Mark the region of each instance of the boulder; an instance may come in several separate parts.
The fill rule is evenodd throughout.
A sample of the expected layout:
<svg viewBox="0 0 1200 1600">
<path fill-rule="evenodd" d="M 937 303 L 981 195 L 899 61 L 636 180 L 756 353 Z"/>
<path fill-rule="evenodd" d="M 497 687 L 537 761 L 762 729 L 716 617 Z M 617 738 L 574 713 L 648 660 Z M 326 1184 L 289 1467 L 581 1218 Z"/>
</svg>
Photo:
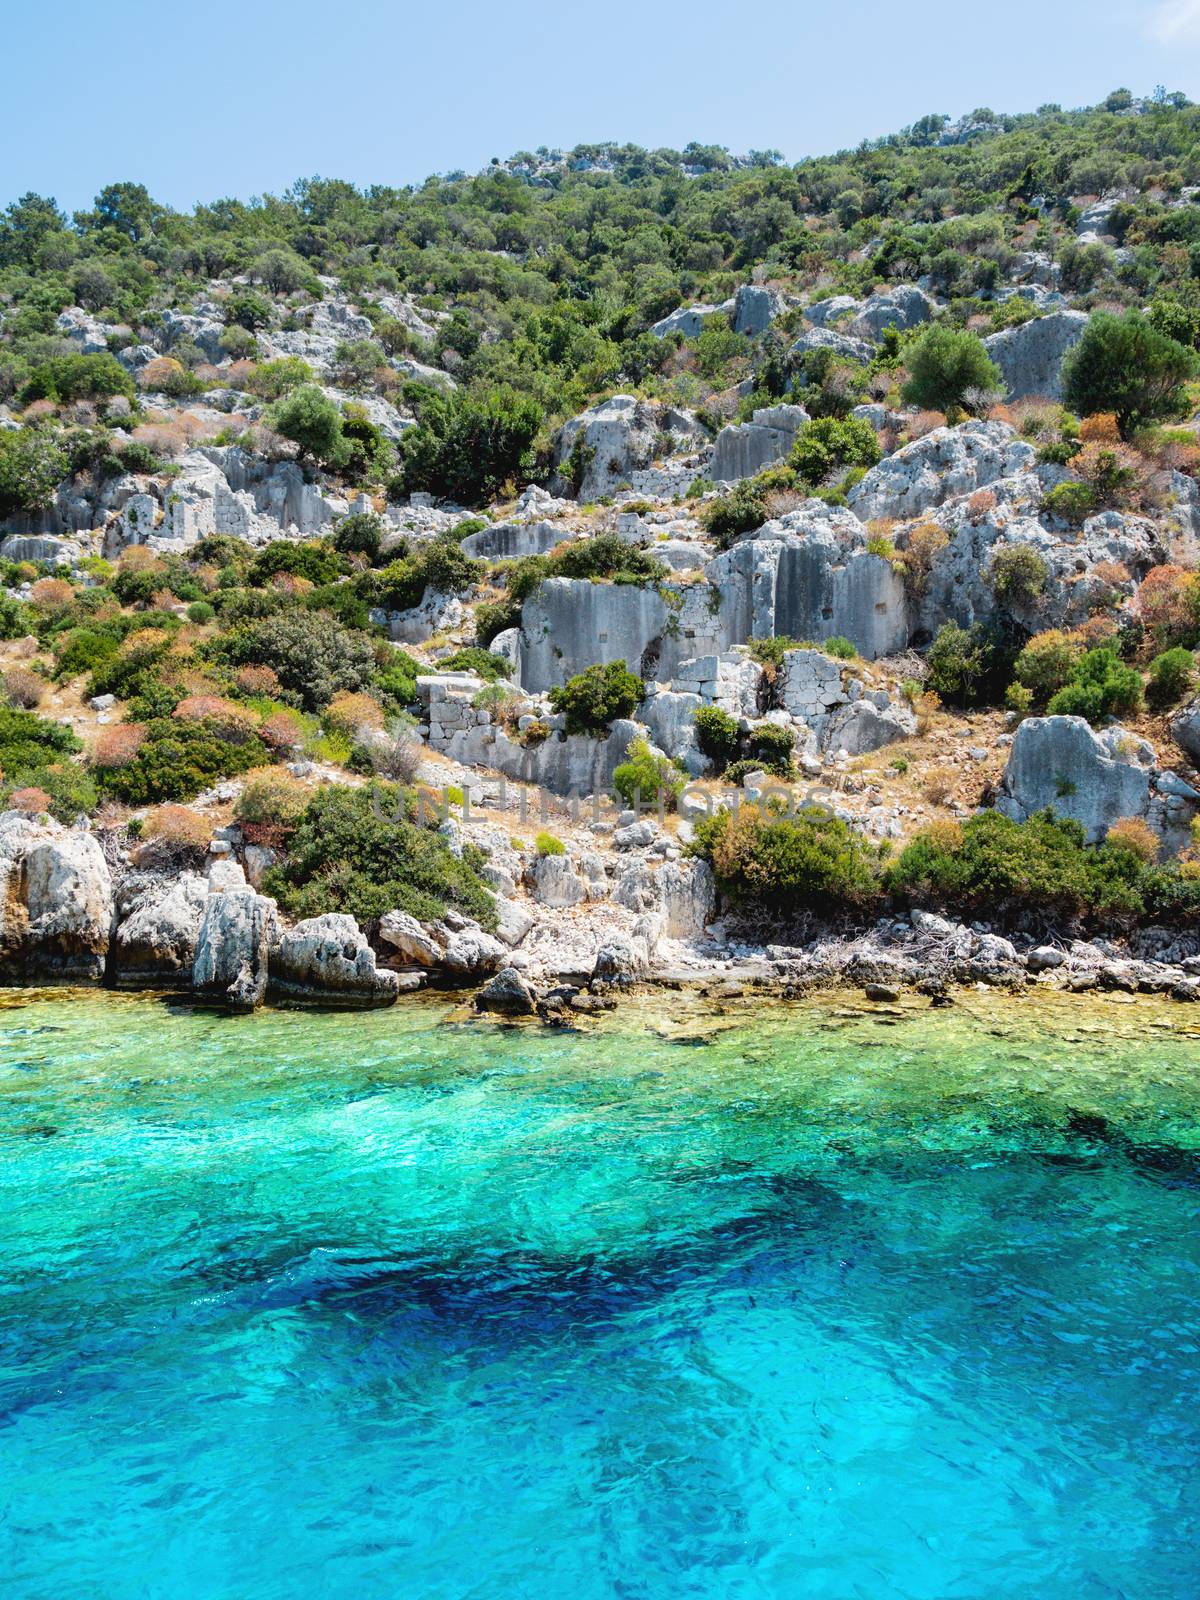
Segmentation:
<svg viewBox="0 0 1200 1600">
<path fill-rule="evenodd" d="M 1200 694 L 1187 702 L 1173 717 L 1170 725 L 1172 734 L 1176 742 L 1195 767 L 1200 768 Z"/>
<path fill-rule="evenodd" d="M 1048 807 L 1080 822 L 1090 843 L 1101 841 L 1110 825 L 1123 817 L 1148 817 L 1154 752 L 1147 743 L 1119 727 L 1094 732 L 1085 719 L 1073 715 L 1024 719 L 1016 731 L 996 805 L 1004 814 L 1021 821 Z"/>
<path fill-rule="evenodd" d="M 572 418 L 560 429 L 554 440 L 553 463 L 558 476 L 556 492 L 573 492 L 580 501 L 592 501 L 617 489 L 661 454 L 671 453 L 662 447 L 669 435 L 673 449 L 706 443 L 704 431 L 689 413 L 650 403 L 630 395 L 617 395 Z"/>
<path fill-rule="evenodd" d="M 97 839 L 90 833 L 12 811 L 0 815 L 0 983 L 21 984 L 37 978 L 73 982 L 99 981 L 104 975 L 114 915 L 114 899 L 110 873 Z"/>
<path fill-rule="evenodd" d="M 574 870 L 567 855 L 537 856 L 531 869 L 533 899 L 540 905 L 561 909 L 575 906 L 587 898 L 587 889 L 583 880 Z"/>
<path fill-rule="evenodd" d="M 351 915 L 328 913 L 301 921 L 282 935 L 269 956 L 269 984 L 272 991 L 288 997 L 371 1005 L 391 1004 L 397 996 L 396 973 L 377 970 L 375 953 Z"/>
<path fill-rule="evenodd" d="M 113 942 L 113 977 L 119 986 L 189 987 L 208 889 L 203 877 L 186 871 L 175 878 L 152 879 L 139 886 L 133 898 L 122 897 L 123 903 Z"/>
<path fill-rule="evenodd" d="M 850 326 L 851 332 L 859 338 L 877 340 L 887 327 L 894 327 L 902 331 L 910 330 L 930 320 L 935 308 L 933 302 L 925 292 L 915 285 L 899 285 L 895 289 L 873 295 L 862 305 Z"/>
<path fill-rule="evenodd" d="M 573 535 L 572 531 L 555 522 L 545 520 L 524 523 L 508 522 L 494 524 L 462 539 L 462 550 L 471 557 L 489 560 L 504 560 L 544 554 Z"/>
<path fill-rule="evenodd" d="M 733 307 L 733 302 L 726 302 L 721 305 L 703 304 L 679 308 L 653 324 L 650 331 L 657 337 L 662 338 L 677 333 L 686 339 L 696 338 L 702 330 L 706 320 L 718 313 L 728 313 Z"/>
<path fill-rule="evenodd" d="M 476 1008 L 505 1015 L 529 1015 L 534 1011 L 536 1002 L 535 993 L 520 973 L 512 967 L 506 967 L 501 969 L 475 997 Z"/>
<path fill-rule="evenodd" d="M 912 518 L 956 496 L 964 496 L 999 479 L 1030 470 L 1036 465 L 1036 450 L 1017 436 L 1015 430 L 1005 423 L 973 420 L 957 427 L 936 428 L 871 468 L 849 494 L 850 507 L 862 522 L 884 517 Z"/>
<path fill-rule="evenodd" d="M 533 916 L 519 903 L 510 899 L 497 897 L 496 903 L 498 920 L 496 930 L 497 937 L 510 949 L 520 945 L 535 922 Z"/>
<path fill-rule="evenodd" d="M 780 405 L 756 410 L 750 423 L 725 426 L 718 435 L 707 476 L 718 482 L 733 481 L 752 476 L 767 465 L 785 458 L 791 449 L 796 433 L 809 419 L 808 412 L 798 405 Z"/>
<path fill-rule="evenodd" d="M 473 924 L 467 926 L 450 934 L 442 953 L 442 964 L 446 971 L 457 976 L 468 978 L 497 969 L 507 953 L 505 945 Z"/>
<path fill-rule="evenodd" d="M 814 325 L 823 328 L 848 318 L 859 311 L 860 302 L 850 295 L 843 294 L 829 297 L 813 303 L 804 309 L 804 317 Z"/>
<path fill-rule="evenodd" d="M 787 309 L 787 302 L 784 296 L 777 291 L 760 286 L 747 284 L 740 286 L 736 293 L 731 323 L 734 332 L 754 337 L 766 331 L 772 322 Z"/>
<path fill-rule="evenodd" d="M 420 966 L 430 968 L 438 965 L 442 959 L 443 944 L 410 914 L 395 909 L 385 914 L 379 924 L 379 938 L 396 950 L 404 960 Z"/>
<path fill-rule="evenodd" d="M 841 333 L 829 328 L 818 327 L 807 330 L 798 337 L 791 347 L 790 354 L 793 365 L 798 365 L 804 356 L 813 350 L 830 349 L 837 358 L 865 363 L 872 360 L 875 353 L 874 346 L 866 340 Z"/>
<path fill-rule="evenodd" d="M 912 709 L 903 701 L 889 702 L 880 707 L 873 699 L 865 698 L 847 706 L 833 717 L 824 735 L 824 749 L 831 754 L 842 752 L 851 756 L 867 754 L 898 740 L 914 736 L 917 730 L 917 721 Z"/>
<path fill-rule="evenodd" d="M 1062 364 L 1065 356 L 1080 340 L 1089 319 L 1085 312 L 1062 310 L 991 335 L 983 341 L 989 356 L 1000 369 L 1011 399 L 1019 399 L 1036 396 L 1057 400 L 1062 398 Z"/>
<path fill-rule="evenodd" d="M 218 1001 L 234 1012 L 254 1010 L 264 999 L 268 977 L 268 951 L 277 933 L 277 910 L 274 901 L 245 887 L 207 895 L 192 970 L 193 989 L 198 997 Z"/>
</svg>

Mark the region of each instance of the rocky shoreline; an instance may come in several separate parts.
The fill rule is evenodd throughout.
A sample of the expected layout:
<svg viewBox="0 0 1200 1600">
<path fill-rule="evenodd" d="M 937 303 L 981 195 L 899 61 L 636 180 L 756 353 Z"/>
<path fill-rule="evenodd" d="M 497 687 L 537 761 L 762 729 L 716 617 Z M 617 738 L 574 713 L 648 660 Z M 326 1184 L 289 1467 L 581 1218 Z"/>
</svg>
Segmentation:
<svg viewBox="0 0 1200 1600">
<path fill-rule="evenodd" d="M 274 900 L 256 890 L 233 855 L 215 855 L 205 871 L 141 871 L 94 833 L 11 812 L 0 815 L 0 983 L 8 987 L 56 984 L 179 993 L 233 1012 L 248 1012 L 265 1003 L 382 1007 L 424 988 L 459 991 L 481 1011 L 562 1022 L 580 1014 L 611 1009 L 622 995 L 656 989 L 693 991 L 718 1001 L 759 994 L 789 999 L 840 986 L 883 1004 L 914 993 L 936 1006 L 950 1003 L 958 988 L 1152 994 L 1183 1002 L 1200 1000 L 1200 933 L 1144 928 L 1125 941 L 1026 934 L 1007 937 L 980 923 L 968 925 L 922 909 L 882 917 L 866 930 L 814 929 L 795 945 L 772 942 L 764 929 L 712 922 L 713 890 L 702 861 L 672 862 L 666 909 L 619 913 L 611 904 L 600 914 L 603 930 L 582 943 L 568 903 L 537 924 L 541 939 L 526 950 L 535 919 L 517 899 L 502 899 L 495 934 L 454 910 L 432 923 L 393 910 L 367 935 L 351 915 L 327 913 L 286 924 Z"/>
</svg>

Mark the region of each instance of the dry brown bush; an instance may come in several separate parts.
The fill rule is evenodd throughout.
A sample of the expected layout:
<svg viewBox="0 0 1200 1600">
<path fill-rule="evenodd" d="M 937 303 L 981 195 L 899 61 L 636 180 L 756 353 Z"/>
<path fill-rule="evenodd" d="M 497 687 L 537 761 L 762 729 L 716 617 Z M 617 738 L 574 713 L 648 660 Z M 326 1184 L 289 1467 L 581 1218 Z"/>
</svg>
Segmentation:
<svg viewBox="0 0 1200 1600">
<path fill-rule="evenodd" d="M 981 488 L 972 493 L 967 502 L 967 512 L 973 524 L 978 524 L 994 509 L 997 503 L 995 494 L 990 488 Z"/>
<path fill-rule="evenodd" d="M 1105 843 L 1130 851 L 1145 863 L 1153 862 L 1158 856 L 1161 840 L 1143 819 L 1135 817 L 1118 818 L 1109 828 L 1105 837 Z"/>
<path fill-rule="evenodd" d="M 925 436 L 936 429 L 946 425 L 946 417 L 942 412 L 929 410 L 919 412 L 906 420 L 905 431 L 909 440 L 914 441 Z"/>
<path fill-rule="evenodd" d="M 1190 569 L 1172 562 L 1152 568 L 1137 588 L 1132 604 L 1133 612 L 1147 628 L 1157 630 L 1166 636 L 1182 636 L 1190 628 L 1194 614 L 1193 595 L 1196 576 Z"/>
<path fill-rule="evenodd" d="M 44 680 L 35 673 L 22 668 L 12 668 L 4 674 L 3 682 L 5 698 L 10 706 L 20 709 L 33 710 L 40 704 L 45 694 L 47 686 Z"/>
<path fill-rule="evenodd" d="M 158 806 L 148 813 L 143 824 L 142 834 L 143 842 L 137 854 L 137 864 L 143 868 L 176 869 L 185 865 L 199 866 L 206 856 L 212 835 L 212 823 L 210 819 L 184 805 L 169 803 Z"/>
<path fill-rule="evenodd" d="M 323 716 L 323 721 L 328 728 L 348 734 L 353 734 L 365 729 L 382 729 L 385 719 L 381 705 L 367 694 L 342 691 L 334 695 Z"/>
<path fill-rule="evenodd" d="M 235 674 L 234 681 L 239 692 L 248 695 L 274 697 L 279 693 L 280 681 L 274 669 L 264 665 L 248 665 L 239 668 Z"/>
<path fill-rule="evenodd" d="M 924 522 L 909 530 L 901 553 L 904 567 L 904 584 L 911 596 L 917 599 L 926 593 L 933 567 L 937 557 L 949 544 L 948 534 L 941 526 L 933 522 Z"/>
<path fill-rule="evenodd" d="M 211 724 L 218 737 L 235 744 L 245 743 L 257 730 L 258 718 L 249 708 L 218 695 L 202 694 L 187 697 L 176 706 L 172 714 L 173 718 L 183 721 L 205 721 Z"/>
<path fill-rule="evenodd" d="M 944 766 L 932 768 L 925 773 L 922 785 L 922 793 L 933 804 L 946 804 L 953 794 L 955 785 L 958 779 L 958 774 L 954 768 Z"/>
<path fill-rule="evenodd" d="M 1081 444 L 1094 443 L 1117 445 L 1121 444 L 1121 435 L 1116 416 L 1112 413 L 1097 413 L 1081 419 L 1079 430 L 1079 437 Z"/>
<path fill-rule="evenodd" d="M 135 723 L 123 723 L 104 728 L 100 733 L 92 750 L 91 761 L 93 766 L 103 769 L 122 768 L 135 758 L 147 735 L 147 730 L 143 725 Z"/>
<path fill-rule="evenodd" d="M 271 714 L 263 721 L 258 730 L 258 735 L 270 750 L 284 752 L 299 748 L 304 738 L 304 729 L 298 718 L 288 712 L 284 711 Z"/>
<path fill-rule="evenodd" d="M 48 812 L 51 804 L 51 798 L 45 791 L 37 787 L 31 786 L 14 790 L 7 802 L 7 808 L 29 816 L 36 816 Z"/>
<path fill-rule="evenodd" d="M 57 610 L 70 603 L 74 596 L 74 591 L 70 583 L 58 578 L 44 577 L 33 584 L 30 596 L 32 602 L 40 609 L 51 611 Z"/>
</svg>

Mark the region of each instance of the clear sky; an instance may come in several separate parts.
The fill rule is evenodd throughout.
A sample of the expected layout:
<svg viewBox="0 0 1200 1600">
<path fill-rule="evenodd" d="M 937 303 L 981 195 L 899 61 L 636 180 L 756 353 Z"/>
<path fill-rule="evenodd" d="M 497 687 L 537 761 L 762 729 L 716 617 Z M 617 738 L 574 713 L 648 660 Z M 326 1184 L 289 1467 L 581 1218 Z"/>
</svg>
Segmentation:
<svg viewBox="0 0 1200 1600">
<path fill-rule="evenodd" d="M 928 112 L 1020 111 L 1053 101 L 1069 107 L 1093 103 L 1118 86 L 1143 95 L 1159 84 L 1200 100 L 1200 0 L 1010 0 L 1001 7 L 925 0 L 690 0 L 609 0 L 602 5 L 466 0 L 203 0 L 197 5 L 158 0 L 44 0 L 10 7 L 0 65 L 5 134 L 0 141 L 0 206 L 28 190 L 54 195 L 67 210 L 82 208 L 108 181 L 141 180 L 159 200 L 183 209 L 200 200 L 278 192 L 297 176 L 317 176 L 399 185 L 458 168 L 472 171 L 521 149 L 609 139 L 680 148 L 692 139 L 733 149 L 778 148 L 789 159 L 832 151 L 896 129 Z"/>
</svg>

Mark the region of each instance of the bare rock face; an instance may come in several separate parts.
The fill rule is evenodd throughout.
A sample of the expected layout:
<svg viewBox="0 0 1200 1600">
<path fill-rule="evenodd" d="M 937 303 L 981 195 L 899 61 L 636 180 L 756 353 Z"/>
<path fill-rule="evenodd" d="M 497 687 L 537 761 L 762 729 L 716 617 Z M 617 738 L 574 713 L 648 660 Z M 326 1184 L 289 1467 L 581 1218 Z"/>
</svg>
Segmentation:
<svg viewBox="0 0 1200 1600">
<path fill-rule="evenodd" d="M 661 449 L 669 435 L 673 448 L 695 447 L 707 441 L 704 431 L 689 413 L 653 404 L 630 395 L 616 395 L 569 420 L 555 437 L 554 462 L 558 478 L 557 492 L 574 491 L 580 501 L 588 501 L 615 490 L 637 472 L 649 466 L 656 456 L 672 452 Z"/>
<path fill-rule="evenodd" d="M 938 427 L 875 465 L 849 493 L 850 506 L 862 522 L 881 517 L 912 518 L 956 496 L 969 494 L 1002 478 L 1031 469 L 1036 464 L 1036 451 L 1003 422 L 973 421 L 956 428 Z"/>
<path fill-rule="evenodd" d="M 278 922 L 275 902 L 245 887 L 207 895 L 193 965 L 193 988 L 198 997 L 219 1001 L 233 1011 L 242 1012 L 254 1010 L 264 999 L 268 977 L 268 950 L 276 938 Z"/>
<path fill-rule="evenodd" d="M 376 970 L 376 956 L 352 915 L 328 913 L 301 921 L 285 933 L 271 951 L 269 961 L 269 983 L 271 990 L 286 996 L 351 1004 L 381 1005 L 394 1003 L 398 992 L 397 973 Z"/>
<path fill-rule="evenodd" d="M 1156 819 L 1152 807 L 1153 748 L 1118 726 L 1096 733 L 1081 716 L 1056 716 L 1024 719 L 1016 731 L 996 808 L 1019 822 L 1050 806 L 1059 815 L 1073 818 L 1082 824 L 1089 842 L 1099 842 L 1114 821 L 1139 816 L 1154 825 Z"/>
<path fill-rule="evenodd" d="M 146 882 L 121 907 L 113 945 L 114 978 L 120 986 L 189 986 L 207 895 L 205 880 L 195 873 L 182 873 L 180 877 Z"/>
<path fill-rule="evenodd" d="M 667 862 L 658 872 L 657 883 L 664 920 L 663 934 L 668 938 L 689 940 L 701 937 L 715 913 L 716 887 L 711 867 L 704 860 L 690 859 L 677 862 Z"/>
<path fill-rule="evenodd" d="M 1062 398 L 1062 367 L 1065 356 L 1080 340 L 1089 320 L 1086 312 L 1063 310 L 992 335 L 984 341 L 988 355 L 998 366 L 1007 386 L 1010 398 L 1017 399 L 1036 396 L 1057 400 Z"/>
<path fill-rule="evenodd" d="M 114 911 L 112 879 L 98 841 L 89 833 L 11 811 L 0 816 L 0 974 L 0 982 L 22 983 L 34 978 L 78 982 L 98 981 L 104 976 Z"/>
</svg>

